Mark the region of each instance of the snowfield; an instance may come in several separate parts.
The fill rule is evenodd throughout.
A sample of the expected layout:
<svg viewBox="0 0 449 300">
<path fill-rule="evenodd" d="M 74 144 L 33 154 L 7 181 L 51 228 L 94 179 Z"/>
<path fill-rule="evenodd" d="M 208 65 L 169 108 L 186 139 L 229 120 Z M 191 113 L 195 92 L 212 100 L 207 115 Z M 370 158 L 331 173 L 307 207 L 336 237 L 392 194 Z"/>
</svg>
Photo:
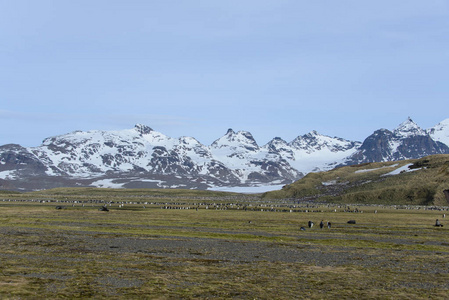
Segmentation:
<svg viewBox="0 0 449 300">
<path fill-rule="evenodd" d="M 254 194 L 277 190 L 281 189 L 284 185 L 271 185 L 267 186 L 259 186 L 239 187 L 212 187 L 207 190 L 218 191 L 231 192 L 249 194 Z"/>
</svg>

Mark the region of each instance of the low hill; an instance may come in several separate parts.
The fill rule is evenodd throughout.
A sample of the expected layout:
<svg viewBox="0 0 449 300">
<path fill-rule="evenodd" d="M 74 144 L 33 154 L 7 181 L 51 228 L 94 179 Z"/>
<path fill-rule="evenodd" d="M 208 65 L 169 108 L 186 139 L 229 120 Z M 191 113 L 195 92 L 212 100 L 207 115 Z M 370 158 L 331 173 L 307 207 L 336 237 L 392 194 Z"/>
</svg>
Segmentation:
<svg viewBox="0 0 449 300">
<path fill-rule="evenodd" d="M 310 173 L 303 178 L 289 185 L 284 186 L 281 190 L 264 193 L 263 198 L 289 198 L 314 199 L 325 202 L 342 203 L 391 204 L 428 205 L 435 205 L 448 206 L 443 190 L 449 189 L 449 155 L 433 155 L 418 159 L 397 161 L 393 162 L 371 163 L 340 167 L 326 172 Z"/>
</svg>

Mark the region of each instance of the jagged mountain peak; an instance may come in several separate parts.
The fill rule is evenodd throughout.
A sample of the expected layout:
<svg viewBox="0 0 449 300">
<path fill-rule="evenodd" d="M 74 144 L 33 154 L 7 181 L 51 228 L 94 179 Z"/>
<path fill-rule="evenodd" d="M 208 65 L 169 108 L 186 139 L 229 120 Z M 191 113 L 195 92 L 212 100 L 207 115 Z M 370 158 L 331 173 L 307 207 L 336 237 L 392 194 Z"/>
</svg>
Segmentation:
<svg viewBox="0 0 449 300">
<path fill-rule="evenodd" d="M 307 134 L 305 135 L 310 136 L 321 136 L 321 135 L 318 131 L 314 130 L 313 130 Z"/>
<path fill-rule="evenodd" d="M 240 131 L 236 132 L 231 129 L 228 129 L 227 133 L 222 137 L 213 142 L 211 146 L 212 148 L 231 147 L 237 147 L 237 148 L 241 147 L 246 148 L 250 150 L 256 150 L 260 148 L 251 133 L 247 131 Z"/>
<path fill-rule="evenodd" d="M 318 133 L 317 131 L 313 130 L 307 134 L 299 136 L 289 143 L 289 145 L 297 149 L 306 149 L 314 151 L 316 150 L 320 150 L 323 148 L 336 149 L 340 150 L 344 148 L 352 148 L 359 142 L 354 142 L 350 141 L 340 138 L 336 137 L 332 137 Z"/>
<path fill-rule="evenodd" d="M 296 139 L 311 139 L 326 138 L 335 139 L 339 139 L 341 138 L 333 137 L 326 135 L 322 134 L 315 130 L 310 131 L 310 132 L 303 135 L 297 137 Z"/>
<path fill-rule="evenodd" d="M 289 145 L 286 141 L 279 137 L 275 137 L 265 145 L 262 147 L 268 149 L 271 151 L 280 152 L 278 151 L 283 150 L 289 147 Z"/>
<path fill-rule="evenodd" d="M 404 138 L 412 136 L 422 135 L 426 135 L 426 134 L 425 130 L 421 129 L 409 116 L 406 121 L 402 122 L 394 131 L 394 134 L 399 137 Z"/>
<path fill-rule="evenodd" d="M 198 140 L 193 137 L 183 136 L 179 138 L 179 140 L 180 144 L 191 145 L 195 146 L 202 145 Z"/>
<path fill-rule="evenodd" d="M 269 142 L 267 143 L 270 144 L 283 144 L 287 145 L 288 144 L 285 140 L 280 137 L 275 137 Z"/>
<path fill-rule="evenodd" d="M 365 139 L 364 144 L 367 139 L 371 139 L 375 137 L 384 136 L 392 136 L 393 134 L 393 132 L 387 129 L 383 128 L 382 128 L 375 131 L 369 136 Z"/>
<path fill-rule="evenodd" d="M 226 133 L 226 135 L 235 135 L 235 133 L 233 129 L 231 128 L 229 128 Z"/>
<path fill-rule="evenodd" d="M 294 153 L 292 148 L 286 141 L 279 137 L 275 137 L 265 145 L 262 147 L 266 149 L 271 153 L 276 153 L 280 154 L 282 158 L 289 160 L 294 160 Z"/>
<path fill-rule="evenodd" d="M 141 124 L 136 124 L 134 128 L 135 128 L 135 130 L 139 132 L 139 133 L 143 135 L 148 134 L 154 130 L 148 126 Z"/>
<path fill-rule="evenodd" d="M 316 139 L 320 137 L 329 137 L 324 135 L 323 135 L 318 132 L 319 131 L 313 130 L 305 134 L 299 136 L 294 139 L 291 143 L 293 143 L 298 140 L 302 140 L 307 139 L 307 140 Z"/>
</svg>

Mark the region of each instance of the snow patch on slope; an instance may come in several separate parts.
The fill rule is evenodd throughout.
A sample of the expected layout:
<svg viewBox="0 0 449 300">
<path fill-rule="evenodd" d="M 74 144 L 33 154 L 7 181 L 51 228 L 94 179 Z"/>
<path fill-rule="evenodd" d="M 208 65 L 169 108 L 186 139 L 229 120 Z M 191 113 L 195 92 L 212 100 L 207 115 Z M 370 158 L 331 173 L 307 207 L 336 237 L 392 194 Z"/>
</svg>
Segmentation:
<svg viewBox="0 0 449 300">
<path fill-rule="evenodd" d="M 384 176 L 388 176 L 397 175 L 404 172 L 411 172 L 419 170 L 423 169 L 422 168 L 412 169 L 408 168 L 414 164 L 407 164 L 403 166 L 398 168 L 393 171 L 386 174 L 381 175 Z"/>
<path fill-rule="evenodd" d="M 449 146 L 449 119 L 446 119 L 427 131 L 432 138 L 433 139 Z"/>
<path fill-rule="evenodd" d="M 378 168 L 369 169 L 359 170 L 355 171 L 355 173 L 362 173 L 374 171 L 386 168 L 390 168 L 395 167 L 399 164 L 395 164 L 390 166 L 385 166 Z"/>
<path fill-rule="evenodd" d="M 123 183 L 116 183 L 113 181 L 117 179 L 103 179 L 91 183 L 92 186 L 102 188 L 117 188 L 115 189 L 123 188 Z"/>
<path fill-rule="evenodd" d="M 15 170 L 6 170 L 8 171 L 4 171 L 0 172 L 0 179 L 8 180 L 17 179 L 18 177 Z"/>
</svg>

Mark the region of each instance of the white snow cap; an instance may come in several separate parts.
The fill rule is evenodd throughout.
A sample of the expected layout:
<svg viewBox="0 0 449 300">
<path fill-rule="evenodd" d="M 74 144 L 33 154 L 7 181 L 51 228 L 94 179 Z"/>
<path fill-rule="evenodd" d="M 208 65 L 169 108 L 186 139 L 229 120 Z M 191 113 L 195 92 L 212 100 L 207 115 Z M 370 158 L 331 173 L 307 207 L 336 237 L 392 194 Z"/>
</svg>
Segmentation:
<svg viewBox="0 0 449 300">
<path fill-rule="evenodd" d="M 211 146 L 214 148 L 229 147 L 235 147 L 239 148 L 241 147 L 250 148 L 254 150 L 258 149 L 259 147 L 256 142 L 251 133 L 246 131 L 242 131 L 234 132 L 232 129 L 228 129 L 227 133 L 219 139 L 213 142 Z"/>
<path fill-rule="evenodd" d="M 394 130 L 394 134 L 402 138 L 406 138 L 412 136 L 423 135 L 427 135 L 426 131 L 422 129 L 409 117 L 408 118 L 408 119 L 402 123 Z"/>
<path fill-rule="evenodd" d="M 428 130 L 429 135 L 436 141 L 442 142 L 443 143 L 449 146 L 449 118 L 442 121 L 432 128 Z"/>
</svg>

